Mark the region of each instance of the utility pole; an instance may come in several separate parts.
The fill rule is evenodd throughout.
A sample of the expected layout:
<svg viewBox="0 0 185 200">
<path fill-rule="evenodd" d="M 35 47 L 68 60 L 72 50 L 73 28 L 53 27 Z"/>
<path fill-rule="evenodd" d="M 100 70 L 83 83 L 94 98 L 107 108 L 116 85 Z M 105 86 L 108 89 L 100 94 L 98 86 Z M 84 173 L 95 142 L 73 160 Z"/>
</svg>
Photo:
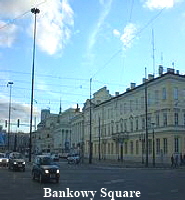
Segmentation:
<svg viewBox="0 0 185 200">
<path fill-rule="evenodd" d="M 40 10 L 36 8 L 32 8 L 31 11 L 35 16 L 34 25 L 34 33 L 33 48 L 33 53 L 32 68 L 32 81 L 31 96 L 31 106 L 30 121 L 30 128 L 29 143 L 29 162 L 31 162 L 32 144 L 32 123 L 33 119 L 32 121 L 33 117 L 33 104 L 34 88 L 34 79 L 35 63 L 35 54 L 36 38 L 36 17 L 39 12 L 40 14 Z"/>
<path fill-rule="evenodd" d="M 90 78 L 90 129 L 89 144 L 89 164 L 93 163 L 92 162 L 92 109 L 91 111 L 92 107 L 91 109 L 92 104 L 91 99 L 91 90 L 92 78 Z"/>
<path fill-rule="evenodd" d="M 8 125 L 8 145 L 7 149 L 9 152 L 10 144 L 10 133 L 11 119 L 11 95 L 13 82 L 8 82 L 7 85 L 7 87 L 10 86 L 9 103 L 9 110 Z"/>
<path fill-rule="evenodd" d="M 153 167 L 155 167 L 155 140 L 154 129 L 155 123 L 152 123 L 152 126 L 153 130 L 152 134 L 153 138 L 152 136 L 153 140 Z"/>
<path fill-rule="evenodd" d="M 145 86 L 145 118 L 146 124 L 145 122 L 146 126 L 146 137 L 145 135 L 146 143 L 146 158 L 145 167 L 148 167 L 148 99 L 147 94 L 148 96 L 147 87 L 147 81 L 146 76 L 147 78 L 146 73 L 146 67 L 145 70 L 145 84 L 144 82 Z"/>
<path fill-rule="evenodd" d="M 100 138 L 100 131 L 101 133 L 100 129 L 101 131 L 100 122 L 100 116 L 99 118 L 99 147 L 98 145 L 99 151 L 99 160 L 101 160 L 101 151 L 100 153 L 101 149 Z"/>
</svg>

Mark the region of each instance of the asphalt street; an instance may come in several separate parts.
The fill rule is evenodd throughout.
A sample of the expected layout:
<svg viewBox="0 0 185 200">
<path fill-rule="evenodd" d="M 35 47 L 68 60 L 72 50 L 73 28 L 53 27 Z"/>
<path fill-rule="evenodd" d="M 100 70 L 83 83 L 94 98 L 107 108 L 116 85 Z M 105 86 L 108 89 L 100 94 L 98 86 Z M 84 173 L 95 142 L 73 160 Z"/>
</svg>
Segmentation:
<svg viewBox="0 0 185 200">
<path fill-rule="evenodd" d="M 52 192 L 55 191 L 68 191 L 66 190 L 75 191 L 97 191 L 94 197 L 94 200 L 111 200 L 114 193 L 110 192 L 108 197 L 108 191 L 140 191 L 141 195 L 140 197 L 130 199 L 151 200 L 185 200 L 185 194 L 184 186 L 185 178 L 185 169 L 150 169 L 140 168 L 142 169 L 134 168 L 123 168 L 100 165 L 79 164 L 79 165 L 70 164 L 70 165 L 65 162 L 60 162 L 60 169 L 61 175 L 59 184 L 52 182 L 40 183 L 31 179 L 31 167 L 27 165 L 26 172 L 14 172 L 5 168 L 0 168 L 0 200 L 24 200 L 61 199 L 65 200 L 76 199 L 84 200 L 92 198 L 92 195 L 86 198 L 81 196 L 79 197 L 44 197 L 44 188 L 50 188 Z M 107 189 L 106 197 L 100 197 L 104 193 L 100 192 L 103 187 Z M 125 197 L 114 197 L 114 200 L 129 199 Z"/>
</svg>

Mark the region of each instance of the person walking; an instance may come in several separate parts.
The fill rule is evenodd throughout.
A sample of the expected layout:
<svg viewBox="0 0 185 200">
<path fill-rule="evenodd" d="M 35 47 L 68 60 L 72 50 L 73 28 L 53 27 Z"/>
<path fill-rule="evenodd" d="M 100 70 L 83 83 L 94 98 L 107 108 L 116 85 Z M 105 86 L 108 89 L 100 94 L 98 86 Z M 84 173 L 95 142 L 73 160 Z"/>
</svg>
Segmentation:
<svg viewBox="0 0 185 200">
<path fill-rule="evenodd" d="M 174 158 L 172 153 L 171 160 L 171 168 L 174 168 Z"/>
<path fill-rule="evenodd" d="M 178 155 L 176 155 L 175 158 L 175 168 L 179 167 L 178 166 Z"/>
</svg>

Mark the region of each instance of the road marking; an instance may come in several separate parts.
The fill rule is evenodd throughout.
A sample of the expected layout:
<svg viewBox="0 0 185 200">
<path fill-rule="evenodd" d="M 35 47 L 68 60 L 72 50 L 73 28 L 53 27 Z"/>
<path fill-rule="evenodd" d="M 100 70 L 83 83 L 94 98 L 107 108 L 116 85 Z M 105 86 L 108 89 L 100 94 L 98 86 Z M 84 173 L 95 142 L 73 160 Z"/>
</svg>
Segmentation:
<svg viewBox="0 0 185 200">
<path fill-rule="evenodd" d="M 108 184 L 117 183 L 121 183 L 125 182 L 125 179 L 115 179 L 117 180 L 113 180 L 106 182 L 104 182 L 104 184 Z"/>
<path fill-rule="evenodd" d="M 173 193 L 178 193 L 180 191 L 178 189 L 174 189 L 169 192 Z"/>
</svg>

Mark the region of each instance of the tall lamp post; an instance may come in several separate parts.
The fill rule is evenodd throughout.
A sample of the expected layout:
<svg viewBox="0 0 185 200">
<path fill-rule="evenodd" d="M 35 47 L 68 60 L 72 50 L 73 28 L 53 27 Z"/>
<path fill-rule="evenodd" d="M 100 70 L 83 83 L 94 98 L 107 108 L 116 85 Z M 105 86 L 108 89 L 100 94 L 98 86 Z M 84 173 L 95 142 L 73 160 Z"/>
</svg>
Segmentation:
<svg viewBox="0 0 185 200">
<path fill-rule="evenodd" d="M 92 104 L 91 99 L 91 91 L 92 77 L 90 80 L 90 128 L 89 143 L 89 164 L 93 163 L 92 162 L 92 109 L 91 111 L 92 107 L 91 109 Z"/>
<path fill-rule="evenodd" d="M 152 127 L 153 129 L 152 133 L 153 143 L 153 167 L 155 167 L 155 140 L 154 129 L 155 123 L 152 123 Z"/>
<path fill-rule="evenodd" d="M 32 8 L 31 11 L 35 16 L 34 27 L 34 33 L 33 48 L 33 53 L 32 68 L 32 83 L 31 98 L 31 106 L 30 121 L 30 128 L 29 143 L 29 162 L 31 162 L 31 158 L 32 146 L 32 127 L 33 111 L 33 102 L 34 86 L 34 79 L 35 63 L 35 52 L 36 36 L 36 17 L 39 12 L 40 14 L 40 10 L 36 8 Z"/>
<path fill-rule="evenodd" d="M 10 86 L 9 101 L 9 109 L 8 124 L 8 150 L 9 152 L 10 142 L 10 130 L 11 116 L 11 95 L 13 82 L 8 82 L 7 85 L 8 88 Z"/>
</svg>

